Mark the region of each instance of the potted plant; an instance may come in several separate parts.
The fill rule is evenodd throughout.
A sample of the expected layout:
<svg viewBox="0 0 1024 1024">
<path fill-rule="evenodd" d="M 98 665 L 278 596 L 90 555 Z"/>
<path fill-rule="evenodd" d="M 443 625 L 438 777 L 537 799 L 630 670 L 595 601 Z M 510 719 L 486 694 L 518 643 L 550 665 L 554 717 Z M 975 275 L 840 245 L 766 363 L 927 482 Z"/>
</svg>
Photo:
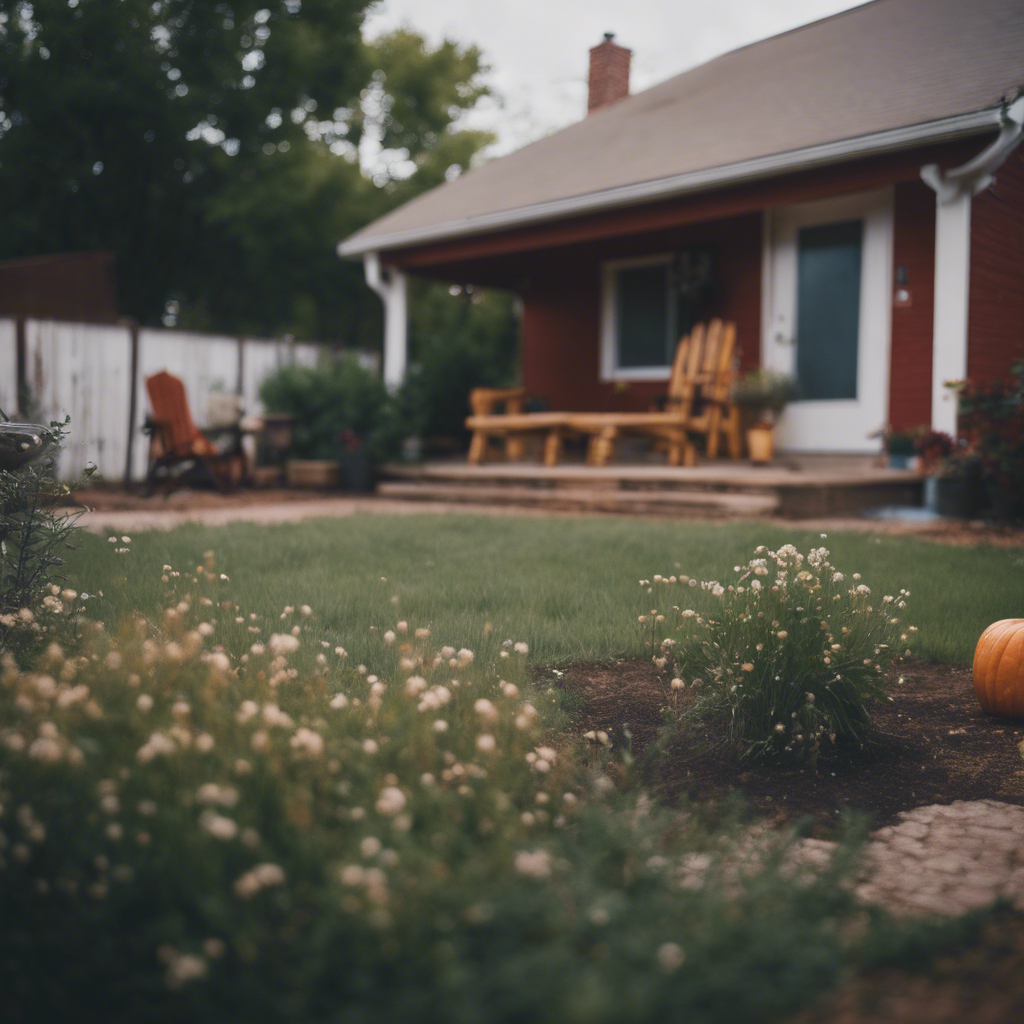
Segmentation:
<svg viewBox="0 0 1024 1024">
<path fill-rule="evenodd" d="M 916 457 L 915 441 L 921 432 L 913 430 L 894 430 L 890 425 L 871 436 L 880 437 L 886 454 L 889 468 L 903 470 L 915 468 L 913 461 Z"/>
<path fill-rule="evenodd" d="M 786 405 L 797 397 L 798 390 L 795 380 L 790 376 L 760 367 L 747 373 L 734 383 L 732 401 L 745 410 L 748 425 L 746 431 L 748 450 L 751 461 L 758 464 L 771 462 L 774 452 L 774 425 L 776 419 Z"/>
<path fill-rule="evenodd" d="M 374 466 L 367 447 L 356 432 L 347 428 L 338 436 L 338 483 L 342 490 L 358 493 L 368 493 L 374 490 Z"/>
<path fill-rule="evenodd" d="M 983 506 L 993 518 L 1003 520 L 1024 520 L 1024 359 L 1011 366 L 1009 380 L 982 383 L 966 380 L 950 385 L 959 399 L 959 433 L 968 459 L 974 464 L 980 489 L 984 492 Z"/>
<path fill-rule="evenodd" d="M 360 489 L 372 489 L 372 468 L 377 463 L 394 455 L 397 447 L 399 429 L 393 401 L 379 376 L 350 356 L 344 354 L 336 358 L 325 359 L 318 367 L 285 366 L 262 382 L 260 396 L 269 413 L 290 415 L 291 443 L 287 453 L 286 477 L 290 485 L 332 487 L 343 483 L 342 463 L 362 460 L 367 468 L 360 471 Z"/>
</svg>

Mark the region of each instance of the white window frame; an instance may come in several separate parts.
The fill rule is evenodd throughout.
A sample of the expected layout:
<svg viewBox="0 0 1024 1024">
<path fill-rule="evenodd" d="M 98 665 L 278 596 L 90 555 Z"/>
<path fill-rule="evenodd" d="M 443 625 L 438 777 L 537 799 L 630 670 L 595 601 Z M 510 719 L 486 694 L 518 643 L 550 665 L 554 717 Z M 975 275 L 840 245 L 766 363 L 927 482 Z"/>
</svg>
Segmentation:
<svg viewBox="0 0 1024 1024">
<path fill-rule="evenodd" d="M 601 321 L 599 363 L 599 377 L 602 382 L 627 381 L 667 381 L 671 374 L 671 362 L 664 366 L 636 367 L 618 367 L 617 362 L 617 348 L 616 327 L 618 316 L 616 278 L 618 271 L 628 268 L 671 264 L 675 254 L 669 252 L 602 263 Z M 676 312 L 676 297 L 672 288 L 666 288 L 667 311 L 670 325 L 674 323 Z"/>
</svg>

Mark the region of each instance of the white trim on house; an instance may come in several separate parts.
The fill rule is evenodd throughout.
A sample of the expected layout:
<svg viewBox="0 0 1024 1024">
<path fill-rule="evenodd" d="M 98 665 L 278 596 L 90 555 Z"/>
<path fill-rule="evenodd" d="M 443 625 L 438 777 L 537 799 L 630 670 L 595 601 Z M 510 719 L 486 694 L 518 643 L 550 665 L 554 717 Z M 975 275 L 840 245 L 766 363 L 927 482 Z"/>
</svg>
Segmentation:
<svg viewBox="0 0 1024 1024">
<path fill-rule="evenodd" d="M 887 188 L 843 197 L 768 210 L 763 272 L 766 288 L 763 305 L 761 365 L 780 372 L 794 373 L 796 364 L 797 326 L 797 235 L 800 227 L 857 219 L 863 221 L 857 381 L 857 399 L 802 401 L 789 404 L 777 424 L 778 447 L 793 452 L 879 452 L 880 441 L 869 436 L 887 423 L 890 372 L 892 263 L 893 257 L 893 189 Z"/>
<path fill-rule="evenodd" d="M 958 403 L 955 395 L 947 386 L 947 382 L 966 379 L 968 371 L 968 340 L 971 229 L 971 206 L 973 197 L 993 183 L 995 171 L 1024 138 L 1024 100 L 1022 96 L 1005 109 L 1000 136 L 984 150 L 961 167 L 940 171 L 934 164 L 921 167 L 921 177 L 936 193 L 935 275 L 932 362 L 932 429 L 955 436 L 958 428 Z"/>
<path fill-rule="evenodd" d="M 407 361 L 407 278 L 405 274 L 393 267 L 385 271 L 381 266 L 378 252 L 371 252 L 364 255 L 364 269 L 367 283 L 381 298 L 384 305 L 384 333 L 383 380 L 390 389 L 397 389 L 404 380 Z"/>
<path fill-rule="evenodd" d="M 687 173 L 560 199 L 402 231 L 352 238 L 337 245 L 338 254 L 343 257 L 460 237 L 646 202 L 724 186 L 754 179 L 773 176 L 920 145 L 951 141 L 1001 126 L 1003 114 L 1001 106 L 966 114 L 826 143 Z"/>
<path fill-rule="evenodd" d="M 602 382 L 625 381 L 664 381 L 670 378 L 671 365 L 643 367 L 618 367 L 617 362 L 618 351 L 617 324 L 618 320 L 616 274 L 621 269 L 640 266 L 671 265 L 673 253 L 661 253 L 645 256 L 604 262 L 601 271 L 601 312 L 599 358 L 599 378 Z M 675 318 L 675 305 L 673 289 L 666 287 L 667 320 L 670 332 Z"/>
<path fill-rule="evenodd" d="M 936 204 L 935 277 L 932 361 L 932 429 L 957 436 L 958 402 L 955 394 L 946 386 L 947 382 L 964 380 L 967 376 L 968 358 L 968 328 L 972 194 L 969 190 L 946 202 Z"/>
</svg>

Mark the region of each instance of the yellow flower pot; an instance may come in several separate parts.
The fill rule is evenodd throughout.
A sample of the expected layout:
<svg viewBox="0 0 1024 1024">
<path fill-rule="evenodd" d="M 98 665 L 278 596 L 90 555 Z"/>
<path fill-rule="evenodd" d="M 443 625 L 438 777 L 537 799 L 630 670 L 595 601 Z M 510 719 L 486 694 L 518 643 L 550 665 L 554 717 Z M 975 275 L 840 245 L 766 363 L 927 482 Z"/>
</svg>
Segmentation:
<svg viewBox="0 0 1024 1024">
<path fill-rule="evenodd" d="M 747 440 L 749 459 L 756 464 L 762 464 L 771 462 L 774 454 L 774 426 L 770 424 L 759 423 L 747 428 Z"/>
</svg>

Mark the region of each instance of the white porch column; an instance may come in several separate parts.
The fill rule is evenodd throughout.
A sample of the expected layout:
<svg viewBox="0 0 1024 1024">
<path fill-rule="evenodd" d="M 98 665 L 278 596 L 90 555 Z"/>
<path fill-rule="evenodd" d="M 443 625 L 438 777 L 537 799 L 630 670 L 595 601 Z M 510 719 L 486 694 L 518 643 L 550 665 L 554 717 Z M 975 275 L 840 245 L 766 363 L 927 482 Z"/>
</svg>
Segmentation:
<svg viewBox="0 0 1024 1024">
<path fill-rule="evenodd" d="M 932 428 L 955 436 L 957 427 L 957 399 L 945 386 L 946 381 L 961 380 L 967 376 L 971 210 L 972 198 L 994 182 L 994 172 L 1024 138 L 1024 96 L 1002 107 L 1000 135 L 971 160 L 959 167 L 943 171 L 933 164 L 921 167 L 920 177 L 936 192 L 935 286 L 934 307 L 932 389 Z"/>
<path fill-rule="evenodd" d="M 963 380 L 967 375 L 968 318 L 972 192 L 968 190 L 943 201 L 941 196 L 937 197 L 936 217 L 932 378 L 932 429 L 955 436 L 957 431 L 957 398 L 945 385 L 947 381 Z"/>
<path fill-rule="evenodd" d="M 406 372 L 407 356 L 407 279 L 405 274 L 395 268 L 389 268 L 386 272 L 381 266 L 378 252 L 369 252 L 364 255 L 364 266 L 367 283 L 381 297 L 384 307 L 384 334 L 383 379 L 389 389 L 396 390 L 402 383 Z"/>
</svg>

